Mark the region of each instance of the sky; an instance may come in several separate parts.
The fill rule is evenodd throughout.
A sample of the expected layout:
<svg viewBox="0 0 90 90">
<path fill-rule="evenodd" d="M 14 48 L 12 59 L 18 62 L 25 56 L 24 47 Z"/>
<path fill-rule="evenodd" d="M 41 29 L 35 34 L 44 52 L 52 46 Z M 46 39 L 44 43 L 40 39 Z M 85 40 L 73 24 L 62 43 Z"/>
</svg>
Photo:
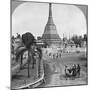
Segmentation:
<svg viewBox="0 0 90 90">
<path fill-rule="evenodd" d="M 40 36 L 44 33 L 45 26 L 47 22 L 49 13 L 49 4 L 47 3 L 41 3 L 29 2 L 25 2 L 21 4 L 17 7 L 15 9 L 12 14 L 12 35 L 16 36 L 16 33 L 18 33 L 22 34 L 26 32 L 31 32 L 35 37 Z M 78 35 L 82 35 L 86 33 L 87 30 L 86 19 L 83 13 L 79 8 L 74 5 L 62 4 L 52 4 L 52 14 L 54 23 L 56 26 L 57 31 L 60 37 L 62 38 L 64 33 L 64 36 L 69 37 L 76 34 Z"/>
</svg>

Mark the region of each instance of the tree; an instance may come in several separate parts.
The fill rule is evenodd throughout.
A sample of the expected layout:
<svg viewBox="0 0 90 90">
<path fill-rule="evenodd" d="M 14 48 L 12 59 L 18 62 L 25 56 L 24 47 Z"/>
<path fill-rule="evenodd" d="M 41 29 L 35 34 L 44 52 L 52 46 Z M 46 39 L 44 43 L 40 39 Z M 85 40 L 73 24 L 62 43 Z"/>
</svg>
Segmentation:
<svg viewBox="0 0 90 90">
<path fill-rule="evenodd" d="M 74 36 L 73 35 L 72 39 L 76 45 L 77 47 L 79 45 L 81 48 L 81 43 L 83 39 L 82 36 L 76 36 L 78 35 Z"/>
<path fill-rule="evenodd" d="M 84 41 L 88 42 L 87 41 L 87 34 L 84 34 L 84 39 L 83 37 Z"/>
<path fill-rule="evenodd" d="M 79 43 L 80 48 L 83 40 L 82 36 L 80 36 L 78 37 L 79 41 L 78 39 Z"/>
<path fill-rule="evenodd" d="M 21 47 L 23 46 L 19 47 L 18 48 L 16 52 L 16 61 L 18 61 L 19 56 L 21 60 L 20 59 L 21 62 L 20 67 L 22 70 L 23 60 L 22 62 L 23 58 L 23 53 L 28 49 L 25 47 Z"/>
<path fill-rule="evenodd" d="M 21 38 L 20 34 L 17 33 L 17 37 L 15 38 Z"/>
<path fill-rule="evenodd" d="M 31 56 L 30 57 L 31 53 L 30 50 L 31 52 L 30 48 L 31 50 L 31 45 L 34 43 L 35 39 L 33 35 L 30 33 L 28 32 L 22 35 L 22 41 L 26 47 L 28 51 L 28 77 L 30 77 L 29 71 L 29 67 Z"/>
<path fill-rule="evenodd" d="M 15 37 L 13 35 L 11 38 L 11 44 L 13 44 L 15 39 Z"/>
</svg>

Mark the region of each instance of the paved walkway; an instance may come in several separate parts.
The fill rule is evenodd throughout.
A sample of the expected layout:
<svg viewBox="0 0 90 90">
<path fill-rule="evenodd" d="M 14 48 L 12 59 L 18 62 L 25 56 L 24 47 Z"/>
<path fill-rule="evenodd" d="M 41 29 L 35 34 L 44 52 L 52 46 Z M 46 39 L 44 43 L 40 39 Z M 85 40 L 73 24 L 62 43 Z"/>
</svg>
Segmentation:
<svg viewBox="0 0 90 90">
<path fill-rule="evenodd" d="M 84 66 L 80 67 L 83 68 L 81 70 L 81 74 L 80 78 L 76 78 L 75 80 L 69 80 L 71 79 L 67 80 L 65 79 L 64 72 L 64 64 L 71 63 L 78 63 L 84 65 L 86 63 L 86 59 L 85 61 L 80 61 L 78 57 L 79 56 L 81 55 L 75 55 L 77 56 L 72 55 L 74 56 L 71 55 L 66 58 L 65 56 L 65 58 L 63 57 L 61 61 L 60 57 L 58 60 L 51 60 L 53 61 L 46 60 L 45 62 L 46 66 L 45 69 L 46 67 L 45 71 L 46 77 L 45 75 L 46 82 L 47 83 L 39 86 L 40 87 L 46 87 L 57 86 L 61 86 L 74 85 L 78 85 L 87 84 L 87 78 L 86 67 Z"/>
<path fill-rule="evenodd" d="M 55 71 L 49 78 L 51 78 L 51 80 L 48 85 L 45 85 L 45 87 L 50 86 L 60 86 L 69 85 L 73 85 L 86 84 L 86 81 L 83 81 L 82 78 L 84 76 L 83 80 L 84 78 L 85 80 L 86 74 L 85 76 L 85 72 L 81 71 L 82 75 L 81 74 L 81 78 L 73 80 L 65 80 L 64 76 L 62 76 L 61 72 L 60 74 L 60 69 L 58 67 Z"/>
</svg>

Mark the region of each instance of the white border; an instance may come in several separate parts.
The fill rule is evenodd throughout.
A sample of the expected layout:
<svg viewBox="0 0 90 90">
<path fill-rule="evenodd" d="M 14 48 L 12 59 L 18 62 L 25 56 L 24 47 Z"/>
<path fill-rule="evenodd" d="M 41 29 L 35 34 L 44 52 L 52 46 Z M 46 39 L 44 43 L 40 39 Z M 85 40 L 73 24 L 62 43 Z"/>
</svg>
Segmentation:
<svg viewBox="0 0 90 90">
<path fill-rule="evenodd" d="M 0 3 L 0 90 L 7 90 L 10 88 L 8 88 L 10 85 L 10 0 L 1 0 Z M 49 2 L 63 3 L 78 4 L 84 4 L 88 5 L 88 7 L 90 6 L 90 0 L 26 0 L 29 1 L 34 1 Z M 73 90 L 71 89 L 76 90 L 81 90 L 79 89 L 84 90 L 90 90 L 89 85 L 87 86 L 75 86 L 63 87 L 47 88 L 42 88 L 40 89 L 47 90 L 45 89 L 50 90 L 55 90 L 55 89 L 59 90 L 61 89 L 65 90 L 69 89 L 67 90 Z M 88 38 L 90 38 L 89 28 L 88 29 Z M 89 77 L 89 81 L 88 85 L 90 83 L 90 79 Z M 89 13 L 88 16 L 90 16 L 90 12 L 87 13 Z M 90 43 L 87 45 L 90 46 Z M 90 71 L 89 74 L 88 76 L 90 76 Z M 89 48 L 88 46 L 88 50 L 90 50 Z M 33 90 L 35 89 L 31 89 L 29 90 Z M 89 66 L 88 68 L 90 68 L 90 65 Z M 90 10 L 88 10 L 89 12 Z M 89 26 L 89 22 L 88 25 Z M 89 58 L 88 61 L 89 62 Z M 88 63 L 89 65 L 90 63 Z M 89 9 L 90 9 L 90 8 L 88 8 Z M 89 21 L 89 18 L 88 19 Z"/>
<path fill-rule="evenodd" d="M 33 1 L 46 2 L 50 2 L 59 3 L 63 3 L 76 4 L 88 4 L 88 0 L 16 0 L 19 1 Z"/>
</svg>

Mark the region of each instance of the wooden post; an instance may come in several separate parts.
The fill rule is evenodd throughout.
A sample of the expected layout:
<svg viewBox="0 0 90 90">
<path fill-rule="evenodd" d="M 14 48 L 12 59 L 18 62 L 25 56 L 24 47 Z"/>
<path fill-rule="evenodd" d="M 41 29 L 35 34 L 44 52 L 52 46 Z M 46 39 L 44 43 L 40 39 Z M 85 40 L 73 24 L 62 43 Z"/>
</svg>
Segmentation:
<svg viewBox="0 0 90 90">
<path fill-rule="evenodd" d="M 38 78 L 38 68 L 39 60 L 38 59 L 40 58 L 36 57 L 36 71 L 37 73 L 36 74 Z"/>
<path fill-rule="evenodd" d="M 21 53 L 21 62 L 20 69 L 22 69 L 23 61 L 23 53 Z"/>
<path fill-rule="evenodd" d="M 30 63 L 30 59 L 31 55 L 30 57 L 30 51 L 28 49 L 28 77 L 30 77 L 29 67 Z"/>
<path fill-rule="evenodd" d="M 40 66 L 41 68 L 41 55 L 43 54 L 39 53 L 39 59 L 38 64 L 39 62 L 38 69 L 38 77 L 40 77 L 41 72 L 40 68 L 41 70 Z"/>
</svg>

